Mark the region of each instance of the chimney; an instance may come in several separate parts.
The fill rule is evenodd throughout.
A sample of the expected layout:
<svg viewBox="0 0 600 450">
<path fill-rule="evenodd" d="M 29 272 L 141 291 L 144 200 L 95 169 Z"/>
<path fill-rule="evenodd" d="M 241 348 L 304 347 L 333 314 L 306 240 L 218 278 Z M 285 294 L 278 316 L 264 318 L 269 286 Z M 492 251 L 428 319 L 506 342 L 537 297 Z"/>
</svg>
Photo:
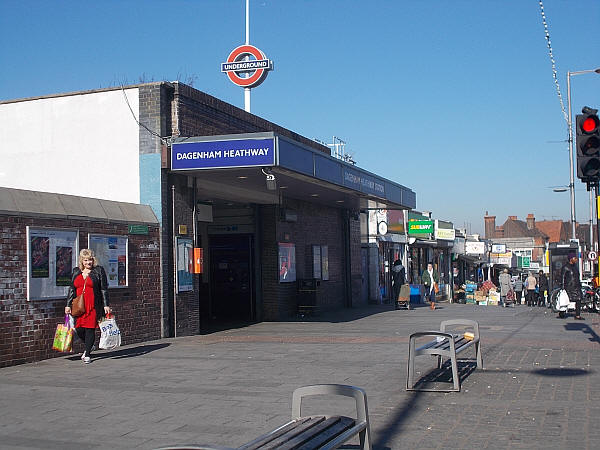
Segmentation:
<svg viewBox="0 0 600 450">
<path fill-rule="evenodd" d="M 495 230 L 495 237 L 498 238 L 504 238 L 504 227 L 502 226 L 497 226 Z"/>
<path fill-rule="evenodd" d="M 485 239 L 491 239 L 497 236 L 495 234 L 496 227 L 495 222 L 496 216 L 490 216 L 488 215 L 488 211 L 486 211 L 486 215 L 484 217 L 484 227 Z"/>
<path fill-rule="evenodd" d="M 527 223 L 527 227 L 529 230 L 533 230 L 535 227 L 535 219 L 534 215 L 530 213 L 527 217 L 526 219 Z"/>
<path fill-rule="evenodd" d="M 515 221 L 517 220 L 517 216 L 508 216 L 509 221 L 510 220 L 514 220 Z"/>
</svg>

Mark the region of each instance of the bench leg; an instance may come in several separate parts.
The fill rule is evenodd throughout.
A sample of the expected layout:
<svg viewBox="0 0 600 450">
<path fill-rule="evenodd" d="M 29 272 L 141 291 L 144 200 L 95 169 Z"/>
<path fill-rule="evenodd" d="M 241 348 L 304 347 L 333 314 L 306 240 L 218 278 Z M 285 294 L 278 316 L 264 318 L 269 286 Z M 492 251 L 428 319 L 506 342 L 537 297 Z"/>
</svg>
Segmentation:
<svg viewBox="0 0 600 450">
<path fill-rule="evenodd" d="M 457 361 L 456 356 L 455 354 L 451 356 L 451 364 L 452 368 L 453 380 L 454 389 L 456 392 L 460 392 L 460 380 L 458 372 Z"/>
<path fill-rule="evenodd" d="M 415 368 L 414 367 L 415 340 L 410 338 L 409 344 L 408 367 L 407 382 L 406 387 L 408 391 L 414 387 Z"/>
<path fill-rule="evenodd" d="M 360 447 L 363 450 L 371 450 L 371 445 L 369 433 L 367 428 L 360 432 L 359 431 Z"/>
<path fill-rule="evenodd" d="M 480 342 L 477 342 L 475 345 L 475 349 L 477 361 L 477 366 L 479 369 L 483 369 L 483 364 L 481 351 Z"/>
</svg>

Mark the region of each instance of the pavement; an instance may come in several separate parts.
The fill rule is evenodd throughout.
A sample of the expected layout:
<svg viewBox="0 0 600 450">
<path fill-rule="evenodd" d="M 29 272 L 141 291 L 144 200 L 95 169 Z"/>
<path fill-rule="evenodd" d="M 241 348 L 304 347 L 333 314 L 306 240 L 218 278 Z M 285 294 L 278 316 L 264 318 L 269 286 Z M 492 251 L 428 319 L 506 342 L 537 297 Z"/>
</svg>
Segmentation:
<svg viewBox="0 0 600 450">
<path fill-rule="evenodd" d="M 329 313 L 296 321 L 257 324 L 204 335 L 160 340 L 122 347 L 114 351 L 97 351 L 91 364 L 85 366 L 76 354 L 39 362 L 0 369 L 0 449 L 151 449 L 167 445 L 188 443 L 238 446 L 286 422 L 291 414 L 291 393 L 298 386 L 321 383 L 338 383 L 359 386 L 367 391 L 373 449 L 459 448 L 600 449 L 600 350 L 600 314 L 584 313 L 585 321 L 558 318 L 547 308 L 478 306 L 441 303 L 434 312 L 425 307 L 397 311 L 385 304 Z M 415 331 L 438 329 L 441 319 L 464 318 L 479 321 L 485 370 L 476 370 L 471 360 L 459 364 L 464 376 L 461 393 L 409 392 L 405 391 L 408 336 Z M 304 413 L 351 413 L 354 405 L 348 400 L 311 398 Z M 449 370 L 436 371 L 434 358 L 418 358 L 418 373 L 437 385 L 442 385 Z M 471 350 L 459 356 L 472 359 Z"/>
</svg>

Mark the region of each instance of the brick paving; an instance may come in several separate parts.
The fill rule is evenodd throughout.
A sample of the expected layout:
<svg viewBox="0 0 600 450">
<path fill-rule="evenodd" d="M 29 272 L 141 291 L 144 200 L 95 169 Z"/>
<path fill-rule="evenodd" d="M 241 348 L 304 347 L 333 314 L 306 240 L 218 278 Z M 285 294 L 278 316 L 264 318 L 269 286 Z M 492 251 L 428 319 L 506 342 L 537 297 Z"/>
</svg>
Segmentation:
<svg viewBox="0 0 600 450">
<path fill-rule="evenodd" d="M 262 323 L 211 334 L 162 340 L 128 346 L 112 352 L 97 352 L 93 364 L 85 365 L 74 355 L 35 363 L 0 369 L 0 449 L 89 449 L 105 447 L 150 449 L 169 444 L 196 443 L 237 446 L 286 421 L 291 413 L 291 392 L 298 386 L 317 383 L 344 383 L 362 387 L 367 391 L 374 449 L 449 448 L 599 448 L 600 387 L 600 314 L 584 314 L 586 320 L 558 319 L 547 309 L 525 307 L 507 308 L 441 304 L 435 312 L 425 308 L 397 312 L 384 305 L 326 314 L 303 321 Z M 407 392 L 405 388 L 408 335 L 414 331 L 438 328 L 441 320 L 459 317 L 480 321 L 485 371 L 475 370 L 472 361 L 460 363 L 465 376 L 460 393 Z M 351 412 L 351 402 L 309 399 L 308 412 Z M 435 366 L 434 359 L 419 358 L 417 368 L 425 378 L 440 383 L 447 378 L 447 370 L 430 372 Z"/>
</svg>

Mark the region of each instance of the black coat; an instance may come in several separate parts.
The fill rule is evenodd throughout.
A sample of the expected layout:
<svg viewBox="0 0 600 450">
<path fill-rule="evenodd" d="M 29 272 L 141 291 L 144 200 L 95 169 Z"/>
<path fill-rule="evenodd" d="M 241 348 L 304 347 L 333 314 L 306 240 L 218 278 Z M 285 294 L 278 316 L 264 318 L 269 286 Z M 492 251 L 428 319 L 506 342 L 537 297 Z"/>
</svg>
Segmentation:
<svg viewBox="0 0 600 450">
<path fill-rule="evenodd" d="M 538 283 L 540 292 L 542 293 L 549 290 L 548 287 L 548 280 L 546 276 L 544 274 L 540 274 L 539 277 Z"/>
<path fill-rule="evenodd" d="M 581 296 L 581 285 L 579 277 L 579 271 L 577 265 L 569 263 L 562 267 L 562 288 L 566 290 L 568 293 L 572 293 L 578 295 L 576 296 Z"/>
<path fill-rule="evenodd" d="M 91 270 L 89 275 L 93 283 L 94 297 L 94 306 L 96 313 L 97 320 L 99 321 L 105 316 L 104 307 L 109 306 L 108 289 L 108 283 L 106 274 L 104 268 L 101 266 L 94 266 Z M 73 269 L 71 283 L 67 298 L 67 307 L 71 307 L 73 301 L 76 295 L 76 290 L 74 284 L 75 279 L 83 272 L 77 267 Z"/>
</svg>

